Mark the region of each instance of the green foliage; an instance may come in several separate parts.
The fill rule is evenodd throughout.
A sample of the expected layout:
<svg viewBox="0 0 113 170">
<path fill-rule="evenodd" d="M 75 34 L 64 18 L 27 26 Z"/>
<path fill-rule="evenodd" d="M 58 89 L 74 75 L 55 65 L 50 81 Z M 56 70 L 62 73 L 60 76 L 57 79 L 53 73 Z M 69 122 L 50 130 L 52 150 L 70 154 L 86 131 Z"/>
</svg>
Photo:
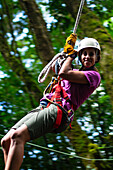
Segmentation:
<svg viewBox="0 0 113 170">
<path fill-rule="evenodd" d="M 19 60 L 31 74 L 36 82 L 38 75 L 43 67 L 41 62 L 37 54 L 35 47 L 35 43 L 32 32 L 29 26 L 29 22 L 28 18 L 25 13 L 21 8 L 18 0 L 17 1 L 11 0 L 6 0 L 6 4 L 3 0 L 0 3 L 0 13 L 2 14 L 2 18 L 0 18 L 0 32 L 3 32 L 5 37 L 7 38 L 8 46 L 9 44 L 10 53 L 17 57 Z M 83 131 L 85 131 L 88 137 L 92 142 L 89 146 L 89 151 L 92 153 L 97 153 L 97 150 L 104 158 L 110 158 L 113 154 L 113 145 L 112 138 L 109 134 L 112 132 L 113 122 L 113 118 L 112 109 L 109 96 L 105 88 L 103 80 L 101 85 L 96 91 L 78 110 L 75 114 L 75 116 Z M 20 79 L 11 69 L 6 61 L 4 60 L 2 55 L 0 53 L 0 134 L 4 134 L 21 118 L 30 110 L 33 108 L 31 97 L 24 83 Z M 85 168 L 80 159 L 77 159 L 53 152 L 49 152 L 32 146 L 26 145 L 25 149 L 24 162 L 21 169 L 45 169 L 43 170 L 49 169 L 50 170 L 55 168 L 58 169 L 73 169 L 71 170 L 80 169 L 85 169 Z M 42 1 L 37 1 L 37 3 L 46 7 L 47 11 L 49 10 L 50 14 L 56 19 L 56 22 L 52 22 L 50 28 L 47 30 L 50 32 L 53 46 L 58 53 L 63 47 L 66 39 L 68 35 L 72 32 L 75 20 L 71 15 L 67 9 L 65 4 L 63 0 L 56 1 L 52 0 L 48 3 L 42 3 Z M 68 138 L 62 133 L 60 134 L 49 134 L 45 137 L 41 137 L 39 140 L 32 141 L 39 145 L 48 146 L 52 143 L 52 148 L 58 150 L 65 152 L 71 153 L 76 152 Z M 111 18 L 113 13 L 111 6 L 113 6 L 113 1 L 111 0 L 103 1 L 99 0 L 97 1 L 92 1 L 87 5 L 95 4 L 95 8 L 91 8 L 101 19 L 103 23 L 106 22 L 108 23 L 108 30 L 113 37 L 113 22 Z M 3 155 L 0 151 L 0 165 L 3 170 Z M 44 83 L 39 85 L 43 91 L 46 85 Z M 83 148 L 81 145 L 81 138 L 78 147 Z M 108 165 L 112 168 L 113 164 L 112 163 Z M 103 10 L 105 6 L 107 10 Z M 84 142 L 84 146 L 86 145 L 85 140 Z M 84 141 L 84 135 L 82 136 Z M 106 147 L 111 147 L 110 149 Z"/>
<path fill-rule="evenodd" d="M 97 153 L 98 147 L 98 146 L 99 145 L 90 143 L 88 146 L 89 148 L 89 152 L 94 153 L 92 154 Z"/>
<path fill-rule="evenodd" d="M 113 6 L 113 1 L 111 0 L 102 1 L 104 0 L 96 0 L 98 1 L 91 0 L 93 1 L 88 1 L 88 5 L 91 9 L 92 10 L 98 15 L 100 19 L 107 29 L 113 38 L 113 30 L 112 32 L 113 28 L 113 9 L 110 7 Z"/>
<path fill-rule="evenodd" d="M 49 10 L 51 16 L 54 17 L 55 21 L 56 22 L 52 22 L 50 27 L 49 30 L 51 33 L 51 37 L 54 49 L 55 49 L 56 53 L 57 53 L 63 49 L 65 42 L 65 41 L 67 37 L 68 36 L 72 33 L 73 29 L 73 28 L 75 21 L 71 16 L 71 15 L 67 9 L 66 5 L 63 0 L 61 0 L 57 1 L 57 4 L 55 0 L 51 0 L 53 1 L 49 1 L 46 5 L 47 5 L 47 8 L 45 9 Z"/>
</svg>

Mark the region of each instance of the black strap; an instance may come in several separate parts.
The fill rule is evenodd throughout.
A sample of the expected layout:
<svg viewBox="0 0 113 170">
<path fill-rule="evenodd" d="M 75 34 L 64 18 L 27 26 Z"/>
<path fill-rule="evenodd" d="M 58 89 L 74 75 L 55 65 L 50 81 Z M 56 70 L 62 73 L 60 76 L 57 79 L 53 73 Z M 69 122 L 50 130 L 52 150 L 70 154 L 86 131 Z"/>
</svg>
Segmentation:
<svg viewBox="0 0 113 170">
<path fill-rule="evenodd" d="M 59 69 L 59 65 L 58 60 L 56 60 L 55 67 L 55 71 L 56 75 L 58 75 Z"/>
</svg>

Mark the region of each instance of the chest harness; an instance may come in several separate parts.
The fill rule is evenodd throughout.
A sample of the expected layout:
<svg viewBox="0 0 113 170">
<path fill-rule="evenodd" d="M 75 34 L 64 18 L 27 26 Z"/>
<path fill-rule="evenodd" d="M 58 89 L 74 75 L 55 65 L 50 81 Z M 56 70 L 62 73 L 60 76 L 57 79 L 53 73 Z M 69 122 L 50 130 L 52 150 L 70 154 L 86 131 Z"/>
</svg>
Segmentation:
<svg viewBox="0 0 113 170">
<path fill-rule="evenodd" d="M 62 119 L 63 114 L 65 114 L 70 123 L 70 128 L 71 126 L 71 118 L 74 116 L 73 105 L 70 100 L 66 92 L 61 85 L 61 80 L 58 76 L 58 78 L 54 77 L 52 77 L 52 79 L 48 86 L 46 88 L 44 92 L 44 96 L 48 103 L 47 106 L 48 107 L 51 105 L 49 104 L 53 104 L 57 106 L 57 116 L 56 121 L 54 125 L 54 128 L 58 128 L 60 126 Z M 65 99 L 65 101 L 70 103 L 71 107 L 69 110 L 65 110 L 63 106 L 62 108 L 62 100 Z M 52 99 L 48 99 L 46 96 L 46 95 L 49 90 L 49 93 L 51 93 L 54 95 L 50 98 Z"/>
</svg>

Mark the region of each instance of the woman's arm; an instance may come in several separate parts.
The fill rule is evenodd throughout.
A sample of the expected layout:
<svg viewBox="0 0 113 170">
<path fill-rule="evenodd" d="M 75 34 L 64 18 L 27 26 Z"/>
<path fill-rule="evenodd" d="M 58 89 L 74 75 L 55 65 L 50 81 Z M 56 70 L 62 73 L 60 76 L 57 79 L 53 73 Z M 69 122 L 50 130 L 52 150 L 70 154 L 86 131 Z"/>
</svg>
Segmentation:
<svg viewBox="0 0 113 170">
<path fill-rule="evenodd" d="M 75 83 L 86 84 L 88 84 L 89 83 L 84 73 L 85 72 L 80 71 L 76 71 L 72 70 L 71 63 L 72 65 L 73 58 L 69 57 L 68 57 L 63 64 L 59 72 L 59 76 L 65 79 Z"/>
</svg>

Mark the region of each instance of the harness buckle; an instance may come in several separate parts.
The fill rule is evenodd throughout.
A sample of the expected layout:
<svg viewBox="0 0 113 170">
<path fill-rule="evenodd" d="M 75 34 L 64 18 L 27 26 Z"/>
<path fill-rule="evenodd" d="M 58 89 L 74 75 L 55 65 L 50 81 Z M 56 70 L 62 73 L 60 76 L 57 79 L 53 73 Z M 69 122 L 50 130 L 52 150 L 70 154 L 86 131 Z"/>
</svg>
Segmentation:
<svg viewBox="0 0 113 170">
<path fill-rule="evenodd" d="M 68 112 L 68 119 L 71 123 L 71 119 L 74 115 L 74 110 L 72 109 L 71 108 Z M 69 116 L 69 112 L 70 114 L 72 112 L 71 116 Z"/>
<path fill-rule="evenodd" d="M 62 100 L 61 96 L 60 98 L 56 98 L 55 97 L 54 102 L 61 102 Z"/>
</svg>

